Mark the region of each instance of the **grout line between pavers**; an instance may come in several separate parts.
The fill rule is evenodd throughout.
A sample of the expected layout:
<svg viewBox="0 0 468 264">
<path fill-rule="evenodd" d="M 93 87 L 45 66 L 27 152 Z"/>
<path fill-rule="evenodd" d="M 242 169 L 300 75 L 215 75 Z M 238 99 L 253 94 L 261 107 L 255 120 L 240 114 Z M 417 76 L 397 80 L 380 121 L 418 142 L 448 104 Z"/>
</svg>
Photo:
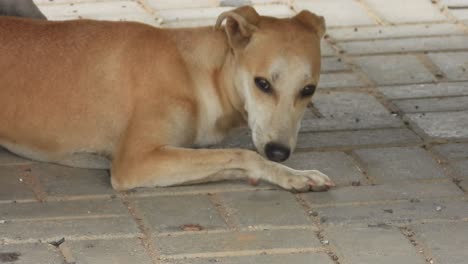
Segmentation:
<svg viewBox="0 0 468 264">
<path fill-rule="evenodd" d="M 119 198 L 120 196 L 122 202 L 137 225 L 143 236 L 139 237 L 141 243 L 151 260 L 153 264 L 160 264 L 160 254 L 157 249 L 154 241 L 151 234 L 150 228 L 145 224 L 140 212 L 137 209 L 135 205 L 129 198 L 126 193 L 119 193 Z"/>
<path fill-rule="evenodd" d="M 424 245 L 420 240 L 415 237 L 415 233 L 410 227 L 404 226 L 403 227 L 399 227 L 399 230 L 402 235 L 409 241 L 418 252 L 419 254 L 423 256 L 426 262 L 426 263 L 433 264 L 433 261 L 434 257 L 430 252 L 429 248 Z"/>
<path fill-rule="evenodd" d="M 362 87 L 340 87 L 320 88 L 320 86 L 316 92 L 316 94 L 317 96 L 323 94 L 321 95 L 326 95 L 331 93 L 340 92 L 359 93 L 367 93 L 371 91 L 371 88 L 364 86 L 360 86 Z"/>
<path fill-rule="evenodd" d="M 437 110 L 408 110 L 404 112 L 407 114 L 420 114 L 439 113 L 447 113 L 456 112 L 467 111 L 468 109 L 468 105 L 466 106 L 464 106 L 451 109 L 448 111 L 440 111 L 436 109 Z M 452 97 L 441 97 L 443 98 L 437 97 L 432 98 L 434 99 L 439 99 L 456 98 L 460 98 L 461 96 L 456 97 L 456 96 Z M 436 141 L 436 139 L 434 143 L 438 143 Z M 467 97 L 468 98 L 467 96 L 463 96 L 463 97 Z"/>
<path fill-rule="evenodd" d="M 414 55 L 418 60 L 435 78 L 434 80 L 437 82 L 444 82 L 448 81 L 448 79 L 440 68 L 427 56 L 426 52 L 422 53 L 419 53 Z"/>
<path fill-rule="evenodd" d="M 8 221 L 15 222 L 21 222 L 42 221 L 56 221 L 77 220 L 81 220 L 96 219 L 117 218 L 121 217 L 126 215 L 118 214 L 102 214 L 100 215 L 91 215 L 71 216 L 67 216 L 47 217 L 27 218 L 14 219 L 14 218 L 8 220 Z"/>
<path fill-rule="evenodd" d="M 388 87 L 392 87 L 407 86 L 423 84 L 426 85 L 433 85 L 436 83 L 425 81 L 427 82 L 421 82 L 402 84 L 382 84 L 377 86 L 380 87 L 385 88 Z M 449 84 L 464 83 L 468 83 L 468 80 L 449 80 L 443 82 L 437 83 L 435 84 Z M 397 98 L 388 98 L 391 99 L 399 99 Z"/>
<path fill-rule="evenodd" d="M 378 25 L 385 26 L 390 24 L 382 18 L 378 16 L 376 12 L 366 3 L 362 0 L 355 0 L 365 11 Z"/>
<path fill-rule="evenodd" d="M 434 21 L 424 21 L 404 22 L 394 23 L 390 24 L 390 23 L 383 25 L 374 25 L 370 24 L 360 25 L 339 25 L 327 26 L 327 29 L 334 30 L 346 29 L 361 28 L 369 28 L 382 27 L 386 27 L 390 28 L 396 26 L 404 26 L 425 25 L 446 24 L 457 24 L 453 21 L 449 20 L 450 21 L 442 20 L 436 20 Z"/>
<path fill-rule="evenodd" d="M 373 205 L 386 205 L 399 204 L 411 202 L 412 198 L 402 199 L 385 200 L 369 201 L 347 202 L 339 202 L 327 203 L 315 204 L 308 202 L 310 209 L 327 208 L 351 207 L 357 207 Z M 418 201 L 431 201 L 435 200 L 442 201 L 466 201 L 466 198 L 462 196 L 457 195 L 455 196 L 443 196 L 435 197 L 421 198 L 417 198 Z"/>
<path fill-rule="evenodd" d="M 309 151 L 318 152 L 336 152 L 334 151 L 343 152 L 356 150 L 363 149 L 374 149 L 379 148 L 402 147 L 420 147 L 425 143 L 421 142 L 401 142 L 397 143 L 377 144 L 363 144 L 357 145 L 335 146 L 312 147 L 310 147 L 300 148 L 295 150 L 298 153 L 309 152 Z M 390 129 L 385 129 L 388 130 Z"/>
<path fill-rule="evenodd" d="M 395 127 L 389 126 L 387 127 L 376 127 L 360 128 L 340 129 L 328 129 L 320 130 L 302 131 L 299 133 L 304 134 L 316 134 L 321 133 L 340 132 L 347 132 L 366 131 L 372 131 L 391 130 L 400 130 L 404 127 Z"/>
<path fill-rule="evenodd" d="M 0 200 L 0 205 L 5 204 L 10 204 L 15 203 L 13 204 L 19 203 L 17 204 L 28 203 L 36 203 L 38 202 L 37 199 L 19 199 L 17 200 Z"/>
<path fill-rule="evenodd" d="M 438 38 L 455 37 L 466 36 L 465 32 L 461 33 L 439 34 L 426 35 L 396 36 L 381 37 L 375 38 L 345 38 L 347 39 L 334 38 L 334 40 L 338 43 L 344 43 L 365 42 L 377 41 L 394 40 L 402 40 L 417 39 L 434 38 Z"/>
<path fill-rule="evenodd" d="M 321 71 L 320 74 L 339 74 L 354 73 L 349 69 L 341 69 L 339 70 L 329 70 Z M 335 56 L 329 56 L 326 58 L 332 58 Z"/>
<path fill-rule="evenodd" d="M 355 150 L 351 150 L 343 152 L 350 158 L 367 181 L 367 184 L 374 185 L 375 185 L 377 180 L 376 179 L 375 177 L 369 174 L 368 169 L 366 163 L 353 151 Z"/>
<path fill-rule="evenodd" d="M 407 56 L 415 55 L 423 53 L 423 54 L 430 53 L 464 53 L 468 52 L 468 49 L 464 48 L 466 49 L 460 48 L 461 49 L 456 48 L 458 49 L 448 49 L 426 50 L 422 50 L 400 51 L 386 51 L 382 52 L 364 53 L 346 53 L 343 49 L 342 54 L 347 54 L 349 58 L 350 57 L 375 57 L 380 56 L 399 55 L 409 55 Z M 468 79 L 464 80 L 457 80 L 460 81 L 467 81 Z M 336 44 L 334 45 L 338 45 L 340 44 Z M 410 83 L 408 84 L 412 84 L 414 83 Z"/>
<path fill-rule="evenodd" d="M 468 92 L 467 94 L 463 94 L 461 93 L 459 94 L 443 95 L 433 96 L 429 95 L 425 96 L 421 96 L 401 98 L 389 98 L 389 100 L 394 101 L 405 101 L 420 100 L 437 99 L 456 98 L 464 97 L 468 97 Z M 445 112 L 460 111 L 460 110 L 440 111 L 435 110 L 437 111 L 435 112 Z M 423 111 L 426 112 L 430 112 L 428 111 Z"/>
<path fill-rule="evenodd" d="M 152 17 L 152 19 L 154 19 L 157 24 L 157 27 L 162 27 L 163 23 L 164 22 L 162 17 L 161 16 L 159 11 L 151 6 L 147 1 L 148 0 L 133 0 L 131 1 L 136 1 L 137 4 L 142 7 L 142 9 Z"/>
<path fill-rule="evenodd" d="M 307 107 L 312 113 L 316 118 L 324 118 L 324 116 L 314 104 L 313 102 L 310 102 Z"/>
<path fill-rule="evenodd" d="M 49 0 L 49 2 L 34 3 L 39 7 L 44 6 L 57 6 L 75 4 L 88 3 L 91 1 L 87 0 L 71 0 L 64 2 L 54 2 L 54 0 Z M 93 3 L 99 3 L 114 2 L 118 2 L 123 1 L 125 0 L 94 0 L 90 2 Z M 133 0 L 128 0 L 131 1 L 135 1 Z"/>
<path fill-rule="evenodd" d="M 318 231 L 317 227 L 309 225 L 283 225 L 279 226 L 273 225 L 255 225 L 247 227 L 240 227 L 235 230 L 223 229 L 212 229 L 197 231 L 183 231 L 161 232 L 152 235 L 156 237 L 161 237 L 163 238 L 169 236 L 173 237 L 182 236 L 189 236 L 194 235 L 196 236 L 202 234 L 223 234 L 235 232 L 246 232 L 244 233 L 253 232 L 268 230 L 272 231 L 289 230 L 303 230 Z"/>
<path fill-rule="evenodd" d="M 446 159 L 433 150 L 433 145 L 432 143 L 428 143 L 426 148 L 425 148 L 427 152 L 431 155 L 432 159 L 442 168 L 443 172 L 447 177 L 451 179 L 454 184 L 462 191 L 467 194 L 468 191 L 463 188 L 460 184 L 461 179 L 460 181 L 461 176 L 456 173 L 454 169 L 450 166 L 450 161 Z"/>
<path fill-rule="evenodd" d="M 116 198 L 116 194 L 97 194 L 95 195 L 81 195 L 61 196 L 55 196 L 57 195 L 49 196 L 47 197 L 47 201 L 50 202 L 56 202 L 73 201 L 92 200 L 106 200 L 111 199 L 111 200 Z"/>
<path fill-rule="evenodd" d="M 121 234 L 117 235 L 100 235 L 72 236 L 66 236 L 66 241 L 80 241 L 101 240 L 106 240 L 127 239 L 138 238 L 139 236 L 135 234 Z M 36 238 L 20 239 L 0 238 L 0 245 L 2 243 L 8 245 L 16 244 L 45 243 L 49 244 L 51 240 L 52 241 L 57 241 L 65 237 L 63 236 L 54 236 L 56 237 Z"/>
<path fill-rule="evenodd" d="M 66 202 L 73 201 L 94 200 L 103 200 L 114 199 L 116 195 L 114 194 L 111 194 L 107 195 L 85 195 L 79 196 L 81 195 L 65 196 L 47 196 L 47 202 Z M 0 200 L 0 204 L 23 203 L 34 203 L 39 201 L 36 199 L 19 199 L 17 200 Z"/>
<path fill-rule="evenodd" d="M 444 139 L 447 141 L 451 141 L 458 142 L 467 141 L 468 139 L 468 138 L 464 137 L 466 138 L 454 138 L 452 139 L 448 138 Z M 460 112 L 460 111 L 464 112 L 466 110 L 443 110 L 439 111 L 436 112 L 440 113 L 447 113 Z M 466 95 L 463 95 L 463 97 L 466 97 Z M 457 96 L 460 97 L 462 96 Z M 435 98 L 437 97 L 432 97 Z"/>
<path fill-rule="evenodd" d="M 329 243 L 329 241 L 326 237 L 325 231 L 320 222 L 320 219 L 318 215 L 315 215 L 313 209 L 308 201 L 304 198 L 302 194 L 296 194 L 295 197 L 296 200 L 303 209 L 312 225 L 318 229 L 316 233 L 317 238 L 324 248 L 327 254 L 334 264 L 340 264 L 340 260 L 337 253 L 337 249 Z"/>
<path fill-rule="evenodd" d="M 229 208 L 223 203 L 221 198 L 220 198 L 219 194 L 215 193 L 209 193 L 208 196 L 210 201 L 216 209 L 218 213 L 221 217 L 227 226 L 230 230 L 234 230 L 238 229 L 238 227 L 230 217 Z"/>
<path fill-rule="evenodd" d="M 428 219 L 414 220 L 410 223 L 413 224 L 420 224 L 439 223 L 453 223 L 468 222 L 468 217 L 464 218 L 456 219 L 441 219 L 434 218 Z M 464 201 L 467 201 L 465 198 Z"/>
<path fill-rule="evenodd" d="M 250 250 L 230 251 L 214 252 L 192 253 L 183 254 L 167 255 L 161 255 L 161 259 L 166 260 L 170 260 L 191 259 L 196 258 L 231 257 L 249 256 L 262 255 L 272 255 L 306 253 L 313 253 L 324 252 L 324 249 L 320 247 L 316 248 L 284 248 L 266 249 Z"/>
</svg>

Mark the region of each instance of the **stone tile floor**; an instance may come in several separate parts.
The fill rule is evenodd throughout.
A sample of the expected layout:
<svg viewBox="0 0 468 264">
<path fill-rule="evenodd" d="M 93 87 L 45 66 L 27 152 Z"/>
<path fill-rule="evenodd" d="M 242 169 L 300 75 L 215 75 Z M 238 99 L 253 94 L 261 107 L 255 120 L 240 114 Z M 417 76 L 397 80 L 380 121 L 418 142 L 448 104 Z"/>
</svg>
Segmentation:
<svg viewBox="0 0 468 264">
<path fill-rule="evenodd" d="M 28 161 L 0 149 L 0 263 L 80 263 L 104 264 L 111 263 L 356 263 L 467 263 L 468 253 L 468 0 L 312 0 L 308 1 L 232 0 L 137 0 L 36 0 L 40 8 L 51 19 L 85 18 L 139 21 L 163 27 L 210 25 L 220 12 L 240 4 L 253 4 L 263 14 L 285 17 L 293 15 L 302 9 L 308 9 L 324 15 L 329 25 L 323 48 L 324 63 L 321 87 L 304 121 L 297 152 L 287 163 L 296 168 L 316 168 L 330 175 L 338 184 L 338 188 L 322 193 L 292 194 L 265 184 L 253 187 L 241 182 L 225 182 L 205 185 L 159 189 L 144 189 L 123 193 L 114 192 L 110 187 L 108 173 L 104 171 L 76 169 Z M 240 136 L 229 140 L 223 145 L 251 147 L 248 132 L 242 132 Z"/>
</svg>

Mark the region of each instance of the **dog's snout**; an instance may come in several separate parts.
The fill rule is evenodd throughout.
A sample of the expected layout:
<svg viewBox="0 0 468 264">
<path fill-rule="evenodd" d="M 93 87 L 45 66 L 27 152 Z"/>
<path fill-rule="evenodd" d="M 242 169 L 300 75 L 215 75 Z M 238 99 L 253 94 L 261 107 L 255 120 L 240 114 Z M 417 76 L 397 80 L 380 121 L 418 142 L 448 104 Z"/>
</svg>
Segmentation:
<svg viewBox="0 0 468 264">
<path fill-rule="evenodd" d="M 265 149 L 265 153 L 268 159 L 276 162 L 280 162 L 284 161 L 289 158 L 290 152 L 290 148 L 287 147 L 277 143 L 271 142 L 266 144 Z"/>
</svg>

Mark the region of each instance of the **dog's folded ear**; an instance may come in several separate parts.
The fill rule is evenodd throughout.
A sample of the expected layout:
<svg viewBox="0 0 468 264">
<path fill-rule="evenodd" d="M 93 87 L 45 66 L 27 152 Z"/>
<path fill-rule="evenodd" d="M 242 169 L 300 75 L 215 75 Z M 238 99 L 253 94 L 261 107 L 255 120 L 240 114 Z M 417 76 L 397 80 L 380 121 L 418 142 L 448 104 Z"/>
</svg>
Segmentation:
<svg viewBox="0 0 468 264">
<path fill-rule="evenodd" d="M 325 24 L 325 20 L 324 17 L 320 16 L 306 10 L 303 10 L 295 16 L 293 18 L 307 28 L 316 32 L 320 39 L 321 38 L 322 38 L 325 33 L 326 28 Z"/>
<path fill-rule="evenodd" d="M 255 9 L 249 6 L 244 6 L 233 10 L 221 13 L 218 18 L 215 26 L 216 30 L 220 28 L 223 21 L 226 20 L 226 24 L 225 28 L 228 38 L 230 44 L 232 48 L 237 49 L 241 48 L 246 46 L 250 39 L 253 33 L 257 28 L 258 23 L 260 18 L 259 14 L 255 10 Z"/>
</svg>

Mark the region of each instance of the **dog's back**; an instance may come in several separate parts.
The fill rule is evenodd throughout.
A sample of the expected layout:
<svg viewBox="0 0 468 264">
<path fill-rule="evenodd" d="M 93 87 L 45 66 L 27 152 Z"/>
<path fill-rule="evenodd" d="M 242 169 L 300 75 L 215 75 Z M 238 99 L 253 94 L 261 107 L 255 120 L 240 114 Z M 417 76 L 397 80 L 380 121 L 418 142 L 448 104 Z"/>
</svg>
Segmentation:
<svg viewBox="0 0 468 264">
<path fill-rule="evenodd" d="M 129 50 L 143 50 L 128 47 L 135 45 L 134 40 L 138 39 L 138 35 L 149 28 L 144 25 L 125 23 L 81 21 L 51 22 L 9 17 L 0 17 L 0 111 L 0 144 L 19 154 L 41 160 L 49 160 L 50 157 L 41 157 L 43 152 L 60 154 L 62 149 L 76 149 L 75 145 L 86 149 L 104 152 L 111 151 L 111 142 L 116 142 L 117 133 L 123 129 L 117 126 L 125 125 L 126 114 L 129 110 L 129 92 L 127 88 L 131 86 L 128 71 L 139 70 L 122 67 L 132 55 Z M 16 148 L 15 142 L 22 142 L 22 146 L 28 146 L 25 150 Z M 86 137 L 86 131 L 95 131 Z"/>
</svg>

